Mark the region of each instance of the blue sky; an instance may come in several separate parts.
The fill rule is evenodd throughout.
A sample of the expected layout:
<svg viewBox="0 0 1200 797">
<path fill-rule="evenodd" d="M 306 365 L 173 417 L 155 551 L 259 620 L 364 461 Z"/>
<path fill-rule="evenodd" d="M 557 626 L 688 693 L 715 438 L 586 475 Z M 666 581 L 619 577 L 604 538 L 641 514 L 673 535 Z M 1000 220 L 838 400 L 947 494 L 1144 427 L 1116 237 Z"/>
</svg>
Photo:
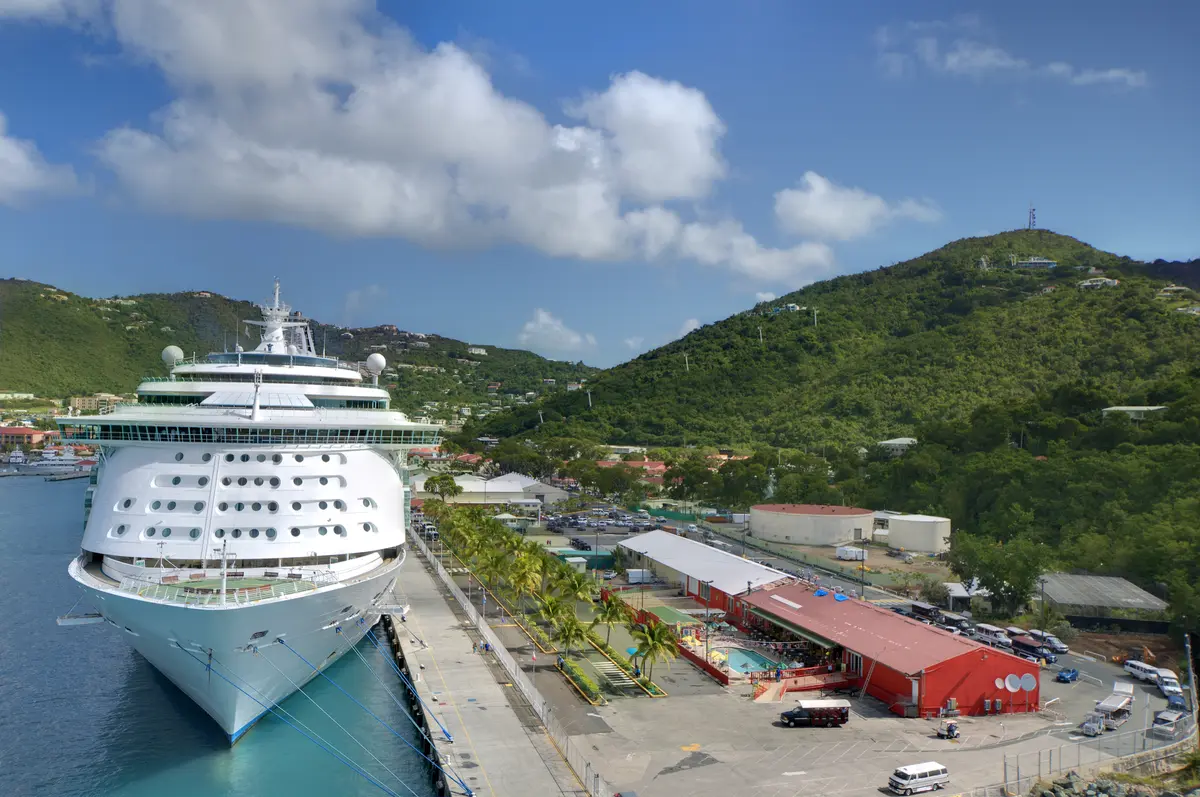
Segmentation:
<svg viewBox="0 0 1200 797">
<path fill-rule="evenodd" d="M 543 2 L 385 2 L 306 0 L 0 0 L 0 275 L 42 280 L 87 295 L 207 289 L 242 298 L 262 298 L 277 274 L 292 305 L 321 320 L 352 325 L 380 323 L 608 366 L 809 281 L 904 260 L 956 238 L 1021 227 L 1031 199 L 1041 225 L 1134 258 L 1200 257 L 1200 60 L 1189 37 L 1200 27 L 1200 6 L 1188 2 L 1056 4 L 885 3 L 689 2 L 574 4 Z"/>
</svg>

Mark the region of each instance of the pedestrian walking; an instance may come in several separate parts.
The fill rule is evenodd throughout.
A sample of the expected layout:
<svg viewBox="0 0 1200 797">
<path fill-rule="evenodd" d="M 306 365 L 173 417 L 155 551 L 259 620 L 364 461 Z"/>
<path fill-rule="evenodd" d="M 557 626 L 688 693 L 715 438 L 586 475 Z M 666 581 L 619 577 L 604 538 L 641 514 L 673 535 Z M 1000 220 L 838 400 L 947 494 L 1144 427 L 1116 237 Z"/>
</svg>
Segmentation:
<svg viewBox="0 0 1200 797">
<path fill-rule="evenodd" d="M 473 642 L 473 647 L 472 651 L 473 653 L 474 654 L 478 653 L 478 642 Z"/>
</svg>

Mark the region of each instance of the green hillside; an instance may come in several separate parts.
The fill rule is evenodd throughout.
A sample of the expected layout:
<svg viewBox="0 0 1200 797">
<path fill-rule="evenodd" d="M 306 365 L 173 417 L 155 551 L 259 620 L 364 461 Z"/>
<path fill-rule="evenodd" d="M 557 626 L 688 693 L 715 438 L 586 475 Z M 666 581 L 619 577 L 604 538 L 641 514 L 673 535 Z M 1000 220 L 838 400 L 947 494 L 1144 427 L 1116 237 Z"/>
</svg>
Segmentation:
<svg viewBox="0 0 1200 797">
<path fill-rule="evenodd" d="M 794 447 L 858 445 L 911 433 L 924 422 L 965 418 L 984 403 L 1016 403 L 1062 384 L 1081 384 L 1114 402 L 1134 402 L 1150 382 L 1185 373 L 1191 355 L 1200 351 L 1200 319 L 1175 310 L 1200 302 L 1190 293 L 1167 300 L 1155 296 L 1164 282 L 1151 278 L 1145 264 L 1097 250 L 1072 238 L 1042 230 L 1022 230 L 981 238 L 963 239 L 901 264 L 818 283 L 702 329 L 589 380 L 593 405 L 577 393 L 550 396 L 540 405 L 493 416 L 467 430 L 471 434 L 538 435 L 669 446 L 763 444 Z M 1060 266 L 1047 270 L 1008 269 L 1012 256 L 1055 259 Z M 1091 276 L 1089 268 L 1121 281 L 1119 286 L 1082 291 L 1076 283 Z M 802 312 L 771 312 L 789 303 L 808 308 Z M 542 409 L 546 423 L 538 430 L 537 409 Z"/>
<path fill-rule="evenodd" d="M 250 348 L 258 344 L 255 336 L 247 337 L 241 320 L 261 317 L 252 304 L 202 292 L 91 299 L 32 281 L 0 279 L 0 389 L 60 397 L 102 391 L 131 392 L 143 376 L 162 373 L 161 352 L 166 345 L 177 344 L 188 354 L 203 354 L 239 344 Z M 441 401 L 445 406 L 489 402 L 487 383 L 501 382 L 500 394 L 510 396 L 543 389 L 542 379 L 555 378 L 560 391 L 567 381 L 590 377 L 597 370 L 583 365 L 548 360 L 529 352 L 484 346 L 487 355 L 470 355 L 466 343 L 430 334 L 419 341 L 429 348 L 417 348 L 417 339 L 390 325 L 353 330 L 312 322 L 313 334 L 318 346 L 326 346 L 329 354 L 356 361 L 379 349 L 397 375 L 388 381 L 400 410 L 415 411 L 428 401 Z M 402 368 L 400 363 L 437 370 Z M 458 359 L 478 361 L 476 366 Z"/>
</svg>

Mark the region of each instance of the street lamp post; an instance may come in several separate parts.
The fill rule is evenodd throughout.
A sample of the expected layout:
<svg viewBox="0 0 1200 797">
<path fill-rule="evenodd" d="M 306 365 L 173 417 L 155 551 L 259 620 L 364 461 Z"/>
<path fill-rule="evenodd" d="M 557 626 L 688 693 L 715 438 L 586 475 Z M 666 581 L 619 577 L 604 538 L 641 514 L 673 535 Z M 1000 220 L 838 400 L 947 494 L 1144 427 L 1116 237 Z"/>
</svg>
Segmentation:
<svg viewBox="0 0 1200 797">
<path fill-rule="evenodd" d="M 706 628 L 705 641 L 705 662 L 709 663 L 710 642 L 712 626 L 711 613 L 711 588 L 712 580 L 700 582 L 705 586 L 705 604 L 706 608 L 705 623 Z"/>
</svg>

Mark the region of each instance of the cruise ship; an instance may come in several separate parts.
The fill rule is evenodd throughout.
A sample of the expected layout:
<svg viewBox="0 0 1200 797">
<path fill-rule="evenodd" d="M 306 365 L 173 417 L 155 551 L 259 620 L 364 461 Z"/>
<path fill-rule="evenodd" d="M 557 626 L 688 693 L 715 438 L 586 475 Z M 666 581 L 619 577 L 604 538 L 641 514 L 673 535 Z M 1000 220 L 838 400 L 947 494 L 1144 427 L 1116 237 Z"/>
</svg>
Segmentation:
<svg viewBox="0 0 1200 797">
<path fill-rule="evenodd" d="M 60 623 L 105 622 L 215 720 L 233 743 L 269 710 L 350 649 L 383 612 L 397 608 L 393 591 L 405 554 L 410 498 L 405 466 L 410 449 L 438 444 L 440 425 L 414 422 L 389 407 L 389 394 L 377 384 L 386 362 L 378 352 L 357 365 L 316 353 L 308 321 L 281 301 L 276 281 L 273 300 L 259 306 L 263 319 L 245 322 L 261 329 L 258 348 L 186 358 L 177 345 L 162 351 L 170 376 L 146 378 L 138 387 L 138 404 L 120 405 L 103 414 L 59 419 L 64 442 L 94 446 L 99 453 L 85 500 L 85 526 L 81 551 L 68 570 L 97 611 L 60 619 Z"/>
</svg>

